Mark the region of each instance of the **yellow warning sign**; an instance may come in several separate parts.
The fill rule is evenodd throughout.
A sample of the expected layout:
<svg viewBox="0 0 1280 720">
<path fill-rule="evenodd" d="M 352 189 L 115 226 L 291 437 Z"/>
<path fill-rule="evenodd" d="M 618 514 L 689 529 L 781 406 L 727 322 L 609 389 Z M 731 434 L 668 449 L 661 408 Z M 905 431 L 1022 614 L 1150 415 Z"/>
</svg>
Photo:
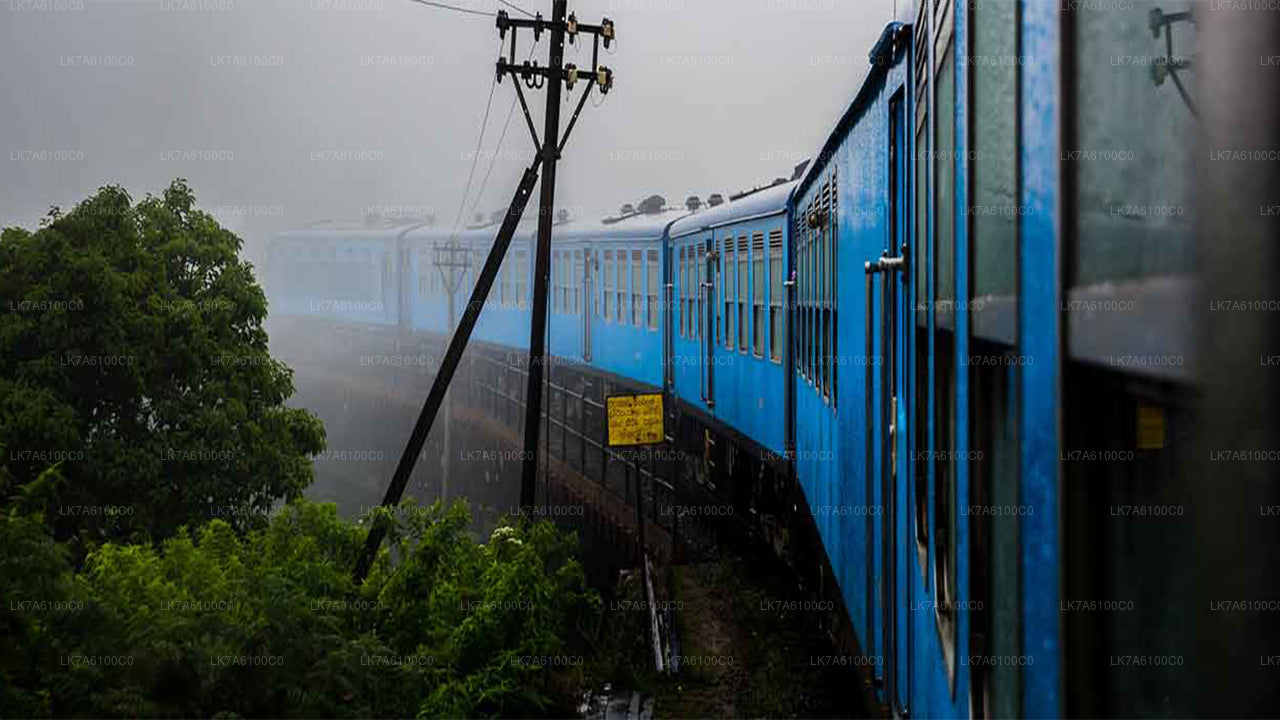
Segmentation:
<svg viewBox="0 0 1280 720">
<path fill-rule="evenodd" d="M 1163 409 L 1158 405 L 1140 402 L 1137 409 L 1137 440 L 1138 450 L 1160 449 L 1164 448 L 1165 430 L 1165 421 Z"/>
<path fill-rule="evenodd" d="M 660 443 L 664 441 L 663 405 L 663 396 L 659 393 L 651 394 L 621 395 L 606 397 L 608 445 L 613 446 L 639 445 Z"/>
</svg>

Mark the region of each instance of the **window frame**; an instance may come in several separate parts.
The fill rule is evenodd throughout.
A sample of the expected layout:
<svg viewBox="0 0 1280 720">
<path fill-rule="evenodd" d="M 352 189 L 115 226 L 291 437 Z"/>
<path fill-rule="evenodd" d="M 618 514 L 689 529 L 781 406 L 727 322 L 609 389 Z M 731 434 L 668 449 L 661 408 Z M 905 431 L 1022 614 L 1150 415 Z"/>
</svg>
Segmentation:
<svg viewBox="0 0 1280 720">
<path fill-rule="evenodd" d="M 603 300 L 603 317 L 606 322 L 613 322 L 614 285 L 615 261 L 613 249 L 604 249 L 604 263 L 602 288 Z"/>
<path fill-rule="evenodd" d="M 515 282 L 514 289 L 516 306 L 523 309 L 528 301 L 529 282 L 528 259 L 528 249 L 518 248 L 515 252 Z"/>
<path fill-rule="evenodd" d="M 748 237 L 743 230 L 738 236 L 738 240 L 735 272 L 737 273 L 738 294 L 737 301 L 738 339 L 738 353 L 745 355 L 750 352 L 749 341 L 750 328 L 748 324 L 749 314 L 746 309 L 750 302 L 750 265 L 749 242 Z M 742 289 L 744 281 L 748 282 L 746 289 Z"/>
<path fill-rule="evenodd" d="M 734 241 L 731 233 L 727 236 L 722 238 L 723 251 L 721 257 L 725 281 L 725 286 L 723 295 L 725 310 L 725 349 L 732 351 L 736 348 L 736 334 L 733 322 L 735 313 L 733 306 L 736 302 L 737 286 L 735 281 L 736 275 L 736 264 L 733 258 Z"/>
<path fill-rule="evenodd" d="M 783 346 L 785 342 L 785 332 L 783 308 L 785 293 L 785 258 L 783 252 L 783 230 L 775 229 L 768 233 L 769 339 L 769 360 L 781 366 L 783 359 Z"/>
<path fill-rule="evenodd" d="M 657 331 L 659 327 L 659 308 L 658 299 L 660 283 L 660 257 L 658 249 L 648 249 L 646 253 L 647 306 L 648 328 L 652 331 Z"/>
<path fill-rule="evenodd" d="M 765 284 L 765 245 L 766 241 L 764 231 L 756 231 L 751 238 L 752 255 L 751 260 L 753 293 L 752 298 L 752 355 L 757 358 L 763 359 L 766 353 L 765 328 L 765 311 L 767 290 Z"/>
<path fill-rule="evenodd" d="M 644 286 L 644 255 L 641 249 L 633 249 L 630 253 L 630 271 L 629 275 L 630 289 L 630 310 L 631 324 L 642 329 L 645 325 L 643 301 L 643 295 L 641 291 Z"/>
</svg>

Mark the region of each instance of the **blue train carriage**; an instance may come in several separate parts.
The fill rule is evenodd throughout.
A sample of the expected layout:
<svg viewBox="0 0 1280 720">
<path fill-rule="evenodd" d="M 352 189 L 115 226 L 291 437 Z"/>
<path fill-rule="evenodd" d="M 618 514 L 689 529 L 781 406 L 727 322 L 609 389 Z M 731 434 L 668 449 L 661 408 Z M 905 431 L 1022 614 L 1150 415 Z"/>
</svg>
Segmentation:
<svg viewBox="0 0 1280 720">
<path fill-rule="evenodd" d="M 1189 389 L 1194 370 L 1189 333 L 1170 309 L 1190 307 L 1193 248 L 1190 194 L 1196 113 L 1187 78 L 1173 82 L 1168 47 L 1191 47 L 1195 39 L 1187 2 L 1071 4 L 1036 2 L 953 3 L 945 1 L 910 8 L 909 26 L 890 25 L 875 48 L 868 80 L 792 199 L 792 245 L 798 278 L 794 328 L 797 475 L 814 508 L 864 506 L 863 514 L 815 518 L 864 652 L 872 657 L 879 699 L 896 713 L 928 717 L 1193 714 L 1192 683 L 1182 662 L 1114 668 L 1108 657 L 1186 658 L 1167 629 L 1188 619 L 1186 603 L 1169 602 L 1129 613 L 1075 611 L 1078 603 L 1124 603 L 1161 587 L 1191 591 L 1189 575 L 1170 559 L 1194 554 L 1193 537 L 1179 524 L 1099 517 L 1112 507 L 1178 509 L 1172 468 L 1190 463 L 1190 444 L 1169 442 L 1187 430 Z M 838 316 L 828 328 L 822 306 L 833 286 Z M 1108 60 L 1113 57 L 1143 57 L 1140 70 Z M 828 252 L 839 275 L 823 282 Z"/>
<path fill-rule="evenodd" d="M 637 381 L 656 389 L 662 387 L 664 314 L 664 240 L 669 226 L 687 211 L 666 207 L 663 199 L 655 195 L 635 209 L 627 205 L 618 215 L 601 219 L 577 219 L 553 228 L 551 348 L 558 357 L 582 360 L 601 373 Z"/>
<path fill-rule="evenodd" d="M 789 205 L 790 254 L 796 280 L 791 308 L 791 352 L 786 363 L 794 412 L 794 455 L 796 472 L 855 633 L 864 671 L 876 682 L 878 701 L 921 716 L 959 715 L 953 703 L 914 702 L 924 695 L 917 680 L 926 667 L 945 693 L 950 680 L 939 671 L 956 650 L 936 639 L 927 650 L 935 660 L 912 667 L 912 657 L 925 657 L 912 643 L 923 637 L 924 624 L 909 613 L 911 586 L 923 583 L 920 572 L 908 572 L 908 563 L 918 563 L 914 544 L 905 541 L 909 519 L 906 484 L 908 395 L 903 386 L 909 375 L 903 368 L 910 351 L 903 339 L 911 300 L 903 281 L 912 243 L 906 226 L 910 214 L 909 177 L 913 96 L 911 84 L 912 34 L 906 23 L 889 23 L 869 55 L 871 66 L 864 84 L 795 189 Z M 935 630 L 930 615 L 927 628 L 935 637 L 946 629 Z"/>
<path fill-rule="evenodd" d="M 783 364 L 786 353 L 786 291 L 788 278 L 786 260 L 787 201 L 796 183 L 786 180 L 739 196 L 727 203 L 692 213 L 671 225 L 668 238 L 673 292 L 666 320 L 670 329 L 665 386 L 707 422 L 719 422 L 748 438 L 768 455 L 783 461 L 787 448 L 787 411 Z"/>
<path fill-rule="evenodd" d="M 269 255 L 268 284 L 272 317 L 299 316 L 341 323 L 395 328 L 399 315 L 399 263 L 396 251 L 397 239 L 404 230 L 393 228 L 352 228 L 286 231 L 279 233 L 272 239 Z"/>
<path fill-rule="evenodd" d="M 497 234 L 500 223 L 478 224 L 454 232 L 425 229 L 414 230 L 407 239 L 405 284 L 410 301 L 403 322 L 415 332 L 446 337 L 450 335 L 450 317 L 448 275 L 454 276 L 453 311 L 452 315 L 454 324 L 460 321 Z M 522 222 L 510 243 L 499 272 L 491 288 L 472 336 L 475 341 L 518 348 L 527 346 L 532 289 L 531 223 Z"/>
</svg>

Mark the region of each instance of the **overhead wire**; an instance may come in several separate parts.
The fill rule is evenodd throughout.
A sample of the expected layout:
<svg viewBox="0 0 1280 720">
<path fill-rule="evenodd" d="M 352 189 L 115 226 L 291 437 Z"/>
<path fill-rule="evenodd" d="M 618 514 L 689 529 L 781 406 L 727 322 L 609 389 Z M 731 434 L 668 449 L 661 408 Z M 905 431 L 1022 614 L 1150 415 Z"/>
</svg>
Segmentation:
<svg viewBox="0 0 1280 720">
<path fill-rule="evenodd" d="M 409 0 L 412 2 L 427 6 L 475 15 L 490 17 L 495 17 L 496 13 L 487 11 L 477 10 L 470 8 L 466 8 L 441 2 L 434 0 Z"/>
<path fill-rule="evenodd" d="M 524 14 L 529 17 L 535 17 L 534 13 L 532 13 L 525 9 L 507 0 L 499 0 L 500 3 L 508 7 L 518 11 Z"/>
</svg>

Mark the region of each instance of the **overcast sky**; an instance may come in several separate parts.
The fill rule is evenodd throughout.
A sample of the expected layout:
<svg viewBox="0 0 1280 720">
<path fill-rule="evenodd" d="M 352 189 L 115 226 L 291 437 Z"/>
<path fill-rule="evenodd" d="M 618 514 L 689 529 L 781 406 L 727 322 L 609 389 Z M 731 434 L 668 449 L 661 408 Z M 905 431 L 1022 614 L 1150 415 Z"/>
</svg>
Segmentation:
<svg viewBox="0 0 1280 720">
<path fill-rule="evenodd" d="M 50 205 L 70 206 L 104 184 L 118 182 L 139 198 L 178 177 L 188 178 L 202 206 L 217 211 L 224 224 L 254 240 L 270 231 L 324 219 L 356 223 L 373 207 L 408 213 L 429 208 L 444 223 L 452 222 L 462 198 L 493 80 L 499 40 L 492 18 L 427 7 L 402 0 L 6 0 L 0 8 L 0 163 L 0 225 L 34 226 Z M 596 214 L 659 192 L 675 205 L 691 194 L 729 193 L 786 174 L 822 142 L 867 72 L 867 52 L 895 10 L 893 0 L 574 0 L 569 6 L 583 22 L 616 21 L 618 45 L 600 58 L 616 72 L 615 88 L 598 108 L 588 103 L 559 168 L 558 205 Z M 507 203 L 533 146 L 517 107 L 478 209 L 488 212 Z M 476 195 L 516 95 L 509 79 L 497 87 L 471 194 Z M 497 0 L 456 0 L 451 3 L 490 13 L 502 7 Z M 540 133 L 544 91 L 527 91 Z M 550 14 L 550 0 L 517 0 L 525 8 Z M 575 61 L 589 66 L 589 46 L 582 44 Z M 546 63 L 545 35 L 536 55 Z"/>
</svg>

